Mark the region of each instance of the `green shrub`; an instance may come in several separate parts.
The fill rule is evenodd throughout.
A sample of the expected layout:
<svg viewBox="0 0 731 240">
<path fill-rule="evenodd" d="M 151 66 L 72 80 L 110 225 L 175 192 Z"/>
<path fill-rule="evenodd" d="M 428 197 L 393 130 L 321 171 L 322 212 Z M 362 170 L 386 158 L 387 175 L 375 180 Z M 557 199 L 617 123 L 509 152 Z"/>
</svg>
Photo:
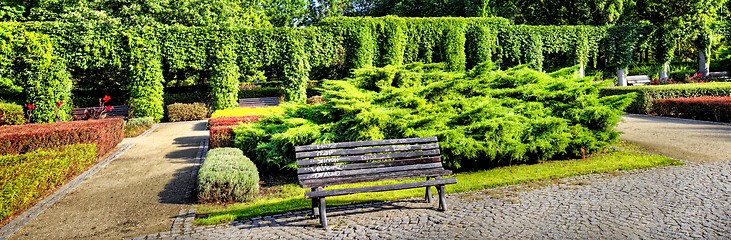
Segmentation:
<svg viewBox="0 0 731 240">
<path fill-rule="evenodd" d="M 325 81 L 322 88 L 326 104 L 316 105 L 285 106 L 285 116 L 273 116 L 234 129 L 235 145 L 254 160 L 261 169 L 295 169 L 294 146 L 319 143 L 434 136 L 439 137 L 444 163 L 451 168 L 482 168 L 500 165 L 530 162 L 546 159 L 581 156 L 582 152 L 592 153 L 617 140 L 618 134 L 614 129 L 624 108 L 633 100 L 630 94 L 600 98 L 598 92 L 603 83 L 594 83 L 592 78 L 575 78 L 574 72 L 562 70 L 551 75 L 522 66 L 499 72 L 490 62 L 476 66 L 471 72 L 444 72 L 444 64 L 412 64 L 401 67 L 367 68 L 354 71 L 354 78 L 343 81 Z"/>
<path fill-rule="evenodd" d="M 620 95 L 630 93 L 635 93 L 637 97 L 634 102 L 629 105 L 625 111 L 630 113 L 643 114 L 652 113 L 651 109 L 654 101 L 659 99 L 672 98 L 711 96 L 731 96 L 731 83 L 723 83 L 719 82 L 717 83 L 676 84 L 644 86 L 622 87 L 608 87 L 600 90 L 600 95 L 605 96 Z"/>
<path fill-rule="evenodd" d="M 13 154 L 0 156 L 0 223 L 16 212 L 21 211 L 30 206 L 41 197 L 57 188 L 70 179 L 81 173 L 95 162 L 97 152 L 94 144 L 75 144 L 58 148 L 53 150 L 41 149 L 18 155 Z"/>
<path fill-rule="evenodd" d="M 170 93 L 164 93 L 164 101 L 167 106 L 174 103 L 187 103 L 204 102 L 208 102 L 208 94 L 206 91 L 202 91 L 197 91 L 190 92 Z"/>
<path fill-rule="evenodd" d="M 139 118 L 144 117 L 151 117 L 157 122 L 161 120 L 164 114 L 163 107 L 164 102 L 163 95 L 164 91 L 162 83 L 164 80 L 162 70 L 162 65 L 159 46 L 154 36 L 154 28 L 146 27 L 129 36 L 130 58 L 129 70 L 130 74 L 130 85 L 129 83 L 130 95 L 129 104 L 131 116 Z"/>
<path fill-rule="evenodd" d="M 250 201 L 255 199 L 259 190 L 259 177 L 257 168 L 251 160 L 244 156 L 241 150 L 233 148 L 217 148 L 209 151 L 204 162 L 199 171 L 198 176 L 198 196 L 199 202 L 204 203 L 237 202 Z"/>
<path fill-rule="evenodd" d="M 154 119 L 150 117 L 146 117 L 144 118 L 133 118 L 125 121 L 124 126 L 124 131 L 125 137 L 135 137 L 139 135 L 145 131 L 151 128 L 155 123 Z"/>
<path fill-rule="evenodd" d="M 201 103 L 176 103 L 167 106 L 168 120 L 171 122 L 185 121 L 198 120 L 205 119 L 208 115 L 208 109 L 205 104 Z"/>
<path fill-rule="evenodd" d="M 0 125 L 4 124 L 11 125 L 19 125 L 24 124 L 26 120 L 23 107 L 19 105 L 10 103 L 0 103 L 0 116 L 3 116 L 0 120 Z"/>
</svg>

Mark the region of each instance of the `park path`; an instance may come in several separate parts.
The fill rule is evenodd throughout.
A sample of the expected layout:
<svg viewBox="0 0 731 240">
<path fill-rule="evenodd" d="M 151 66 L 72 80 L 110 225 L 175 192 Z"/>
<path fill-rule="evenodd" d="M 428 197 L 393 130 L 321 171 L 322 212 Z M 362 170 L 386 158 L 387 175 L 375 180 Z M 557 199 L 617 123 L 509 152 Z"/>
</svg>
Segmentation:
<svg viewBox="0 0 731 240">
<path fill-rule="evenodd" d="M 309 211 L 299 211 L 232 222 L 228 224 L 177 229 L 138 237 L 140 239 L 178 238 L 191 239 L 700 239 L 731 239 L 731 153 L 731 126 L 705 122 L 634 115 L 625 115 L 618 129 L 625 132 L 621 139 L 640 144 L 646 148 L 686 161 L 686 165 L 561 179 L 547 187 L 533 187 L 527 184 L 451 195 L 447 196 L 450 212 L 436 211 L 436 203 L 428 204 L 413 200 L 363 204 L 328 208 L 329 231 L 319 228 L 317 219 L 308 218 Z"/>
<path fill-rule="evenodd" d="M 200 145 L 207 141 L 208 135 L 204 121 L 161 124 L 147 136 L 125 139 L 124 143 L 136 143 L 133 147 L 91 177 L 87 179 L 59 201 L 12 235 L 9 239 L 114 239 L 127 238 L 162 231 L 169 231 L 173 222 L 183 208 L 187 210 L 195 201 L 193 193 L 195 182 L 194 173 L 197 166 L 196 159 Z"/>
<path fill-rule="evenodd" d="M 630 114 L 623 117 L 623 122 L 618 126 L 617 130 L 623 132 L 621 139 L 638 144 L 648 150 L 662 155 L 697 163 L 714 162 L 731 160 L 731 125 L 727 124 L 674 118 Z"/>
</svg>

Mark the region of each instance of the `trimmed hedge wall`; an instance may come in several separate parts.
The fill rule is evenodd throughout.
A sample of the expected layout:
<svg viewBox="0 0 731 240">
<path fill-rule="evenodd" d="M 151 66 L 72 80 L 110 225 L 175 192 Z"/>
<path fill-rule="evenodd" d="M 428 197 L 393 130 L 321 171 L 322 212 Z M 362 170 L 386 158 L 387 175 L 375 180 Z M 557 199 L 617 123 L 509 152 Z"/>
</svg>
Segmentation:
<svg viewBox="0 0 731 240">
<path fill-rule="evenodd" d="M 199 202 L 204 203 L 239 202 L 250 201 L 255 199 L 259 190 L 259 177 L 257 168 L 251 160 L 245 156 L 241 150 L 233 148 L 220 148 L 210 150 L 206 156 L 206 159 L 200 168 L 198 175 L 198 196 Z"/>
<path fill-rule="evenodd" d="M 6 126 L 0 126 L 0 155 L 11 154 L 21 154 L 40 149 L 52 149 L 74 144 L 89 143 L 94 143 L 96 146 L 96 152 L 99 157 L 108 154 L 119 143 L 124 139 L 124 121 L 120 118 L 108 118 L 110 119 L 66 122 L 43 124 L 33 124 Z"/>
<path fill-rule="evenodd" d="M 716 83 L 675 84 L 665 85 L 639 86 L 623 87 L 609 87 L 601 89 L 600 93 L 602 96 L 619 95 L 630 93 L 636 93 L 635 101 L 625 109 L 626 112 L 640 114 L 651 114 L 653 102 L 660 99 L 671 98 L 696 97 L 705 96 L 731 96 L 731 83 L 718 82 Z"/>
<path fill-rule="evenodd" d="M 69 179 L 79 174 L 93 164 L 98 154 L 94 144 L 73 144 L 68 146 L 64 146 L 53 150 L 39 149 L 23 154 L 0 155 L 0 223 L 16 212 L 21 211 L 32 205 L 36 200 L 65 183 Z"/>
<path fill-rule="evenodd" d="M 731 97 L 697 97 L 693 98 L 672 98 L 655 100 L 652 106 L 652 112 L 657 115 L 691 119 L 721 122 L 731 122 Z"/>
</svg>

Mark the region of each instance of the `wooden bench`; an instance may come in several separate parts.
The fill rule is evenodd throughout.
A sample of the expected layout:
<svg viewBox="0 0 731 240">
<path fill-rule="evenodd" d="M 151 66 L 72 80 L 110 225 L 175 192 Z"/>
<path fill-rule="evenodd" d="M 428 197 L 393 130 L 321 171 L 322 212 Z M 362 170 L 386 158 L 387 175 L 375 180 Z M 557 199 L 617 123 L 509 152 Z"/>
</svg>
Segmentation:
<svg viewBox="0 0 731 240">
<path fill-rule="evenodd" d="M 301 186 L 312 190 L 305 193 L 305 197 L 312 199 L 313 217 L 319 215 L 322 228 L 327 228 L 325 197 L 345 195 L 358 193 L 375 192 L 426 187 L 425 200 L 431 203 L 431 186 L 436 187 L 439 197 L 439 208 L 443 211 L 447 210 L 444 185 L 457 183 L 455 178 L 442 179 L 442 176 L 451 174 L 450 170 L 445 170 L 442 165 L 439 146 L 436 137 L 420 138 L 397 139 L 374 141 L 350 142 L 317 145 L 299 146 L 295 148 L 297 161 L 299 182 Z M 425 181 L 385 185 L 325 190 L 326 187 L 343 184 L 369 182 L 408 178 L 425 178 Z"/>
<path fill-rule="evenodd" d="M 247 98 L 239 99 L 239 106 L 242 107 L 263 107 L 274 106 L 278 106 L 280 102 L 278 97 L 264 97 L 260 98 Z"/>
<path fill-rule="evenodd" d="M 725 81 L 727 81 L 731 80 L 731 78 L 728 73 L 727 71 L 722 71 L 720 72 L 709 72 L 709 75 L 708 75 L 710 79 Z"/>
<path fill-rule="evenodd" d="M 106 113 L 108 118 L 109 117 L 114 117 L 127 119 L 129 114 L 129 106 L 127 105 L 120 105 L 118 106 L 112 106 L 113 108 L 112 110 Z M 87 108 L 76 108 L 72 110 L 72 114 L 73 120 L 87 120 L 85 113 L 85 112 Z M 100 108 L 98 107 L 89 107 L 92 109 L 97 110 Z"/>
<path fill-rule="evenodd" d="M 650 78 L 646 75 L 637 75 L 635 76 L 627 76 L 627 84 L 633 86 L 646 85 L 650 83 L 651 82 Z"/>
</svg>

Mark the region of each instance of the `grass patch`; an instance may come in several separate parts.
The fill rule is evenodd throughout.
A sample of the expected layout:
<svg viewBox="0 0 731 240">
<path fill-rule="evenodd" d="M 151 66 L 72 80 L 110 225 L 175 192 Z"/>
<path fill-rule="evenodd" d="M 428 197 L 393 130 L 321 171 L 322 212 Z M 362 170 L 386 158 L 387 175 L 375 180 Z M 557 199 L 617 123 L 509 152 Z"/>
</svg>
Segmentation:
<svg viewBox="0 0 731 240">
<path fill-rule="evenodd" d="M 458 184 L 450 185 L 446 188 L 448 193 L 454 193 L 480 190 L 502 186 L 589 174 L 602 173 L 608 173 L 625 170 L 639 169 L 662 166 L 682 165 L 682 162 L 662 156 L 620 150 L 616 150 L 595 155 L 585 160 L 546 161 L 535 164 L 509 166 L 480 171 L 459 173 L 452 175 L 458 179 Z M 312 200 L 304 198 L 305 190 L 295 183 L 286 183 L 275 186 L 263 188 L 259 199 L 248 203 L 239 203 L 225 206 L 215 205 L 199 205 L 198 213 L 205 216 L 194 220 L 196 224 L 206 225 L 222 223 L 264 215 L 269 215 L 289 211 L 309 209 Z M 423 197 L 424 192 L 423 188 L 405 190 L 347 195 L 327 198 L 327 206 L 349 205 L 349 204 Z M 331 189 L 375 185 L 371 183 L 365 184 L 351 184 L 332 187 Z M 395 181 L 384 181 L 376 184 L 387 184 L 413 181 L 417 179 Z"/>
</svg>

